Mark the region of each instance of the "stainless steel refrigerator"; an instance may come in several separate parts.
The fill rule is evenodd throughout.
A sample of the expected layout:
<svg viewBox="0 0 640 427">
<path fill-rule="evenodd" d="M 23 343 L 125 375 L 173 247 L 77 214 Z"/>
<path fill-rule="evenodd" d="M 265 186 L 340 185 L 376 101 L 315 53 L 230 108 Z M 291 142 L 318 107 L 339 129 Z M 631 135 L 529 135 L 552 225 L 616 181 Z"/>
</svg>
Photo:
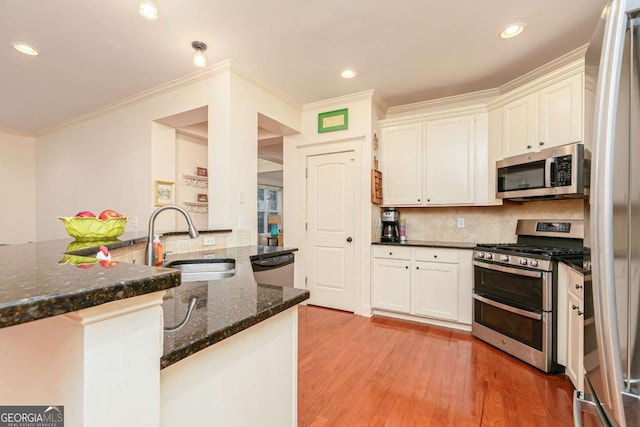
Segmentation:
<svg viewBox="0 0 640 427">
<path fill-rule="evenodd" d="M 640 178 L 640 82 L 638 74 L 640 55 L 640 0 L 613 0 L 604 10 L 585 57 L 585 149 L 591 160 L 590 196 L 585 206 L 585 252 L 584 366 L 585 370 L 585 393 L 576 392 L 574 396 L 574 425 L 619 426 L 640 426 Z"/>
</svg>

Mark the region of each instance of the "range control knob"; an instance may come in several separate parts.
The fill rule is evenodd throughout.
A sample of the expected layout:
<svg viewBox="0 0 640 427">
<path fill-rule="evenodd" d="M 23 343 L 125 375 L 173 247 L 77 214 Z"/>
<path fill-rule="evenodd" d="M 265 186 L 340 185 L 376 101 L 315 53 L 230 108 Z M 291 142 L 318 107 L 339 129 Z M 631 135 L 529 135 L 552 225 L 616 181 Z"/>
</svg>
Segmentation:
<svg viewBox="0 0 640 427">
<path fill-rule="evenodd" d="M 520 258 L 519 260 L 519 264 L 522 265 L 527 265 L 528 263 L 527 259 L 525 258 Z"/>
<path fill-rule="evenodd" d="M 477 252 L 477 258 L 480 258 L 481 259 L 485 257 L 485 254 L 482 252 Z"/>
<path fill-rule="evenodd" d="M 489 253 L 485 253 L 485 258 L 487 259 L 491 259 L 493 258 L 493 254 Z"/>
<path fill-rule="evenodd" d="M 501 261 L 509 261 L 510 257 L 507 255 L 501 255 L 500 258 Z"/>
<path fill-rule="evenodd" d="M 533 267 L 537 267 L 539 264 L 537 260 L 531 260 L 529 264 Z"/>
</svg>

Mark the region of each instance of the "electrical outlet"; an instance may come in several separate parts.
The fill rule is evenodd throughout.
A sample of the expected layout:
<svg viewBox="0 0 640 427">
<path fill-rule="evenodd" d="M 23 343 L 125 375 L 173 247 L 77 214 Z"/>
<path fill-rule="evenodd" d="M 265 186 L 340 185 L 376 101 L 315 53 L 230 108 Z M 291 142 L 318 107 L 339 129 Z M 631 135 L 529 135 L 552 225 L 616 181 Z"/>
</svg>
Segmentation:
<svg viewBox="0 0 640 427">
<path fill-rule="evenodd" d="M 203 259 L 215 259 L 215 254 L 205 254 L 203 257 Z"/>
<path fill-rule="evenodd" d="M 215 237 L 205 237 L 204 240 L 204 245 L 207 246 L 211 245 L 215 245 Z"/>
<path fill-rule="evenodd" d="M 465 226 L 465 221 L 463 217 L 459 217 L 458 219 L 457 217 L 457 227 L 460 228 L 464 228 Z"/>
<path fill-rule="evenodd" d="M 136 227 L 137 229 L 138 224 L 138 220 L 137 216 L 133 216 L 135 217 L 130 217 L 129 220 L 128 220 L 132 227 Z"/>
</svg>

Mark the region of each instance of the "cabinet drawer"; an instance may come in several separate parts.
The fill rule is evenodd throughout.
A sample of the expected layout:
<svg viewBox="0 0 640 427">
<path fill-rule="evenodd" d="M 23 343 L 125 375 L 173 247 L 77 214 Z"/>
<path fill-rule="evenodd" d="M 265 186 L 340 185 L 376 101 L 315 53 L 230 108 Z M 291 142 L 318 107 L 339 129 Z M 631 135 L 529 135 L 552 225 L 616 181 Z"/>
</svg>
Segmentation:
<svg viewBox="0 0 640 427">
<path fill-rule="evenodd" d="M 435 248 L 420 248 L 415 250 L 415 261 L 425 261 L 447 263 L 451 263 L 458 264 L 458 254 L 457 250 L 453 249 Z"/>
<path fill-rule="evenodd" d="M 376 258 L 400 259 L 407 260 L 411 260 L 411 248 L 407 247 L 399 247 L 391 245 L 373 245 L 373 256 Z"/>
<path fill-rule="evenodd" d="M 568 291 L 577 297 L 581 301 L 583 300 L 583 296 L 584 292 L 583 293 L 584 278 L 582 274 L 568 267 L 567 282 Z"/>
</svg>

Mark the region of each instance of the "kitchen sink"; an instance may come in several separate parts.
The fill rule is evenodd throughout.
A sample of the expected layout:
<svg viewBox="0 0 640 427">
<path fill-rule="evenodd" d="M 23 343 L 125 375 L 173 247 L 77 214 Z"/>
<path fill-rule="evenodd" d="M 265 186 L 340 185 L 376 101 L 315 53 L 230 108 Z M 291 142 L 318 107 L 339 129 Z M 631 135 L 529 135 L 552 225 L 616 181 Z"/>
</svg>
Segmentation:
<svg viewBox="0 0 640 427">
<path fill-rule="evenodd" d="M 235 259 L 223 258 L 225 259 L 208 259 L 186 260 L 177 260 L 166 264 L 166 267 L 176 269 L 181 272 L 181 278 L 182 282 L 218 280 L 231 277 L 235 275 Z"/>
</svg>

